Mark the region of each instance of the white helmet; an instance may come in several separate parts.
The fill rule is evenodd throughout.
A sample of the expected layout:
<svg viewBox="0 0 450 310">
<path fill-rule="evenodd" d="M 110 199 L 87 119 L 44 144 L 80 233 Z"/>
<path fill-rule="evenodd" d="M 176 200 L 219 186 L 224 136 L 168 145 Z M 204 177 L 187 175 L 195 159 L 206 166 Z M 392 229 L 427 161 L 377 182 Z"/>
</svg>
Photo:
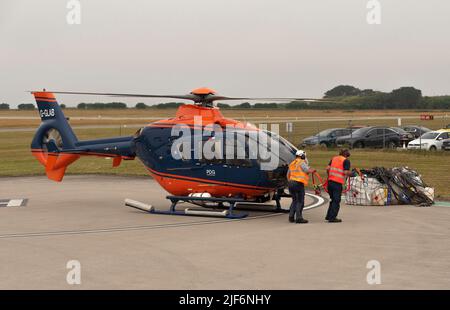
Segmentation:
<svg viewBox="0 0 450 310">
<path fill-rule="evenodd" d="M 296 154 L 294 154 L 298 157 L 304 157 L 302 156 L 306 157 L 306 152 L 303 150 L 297 150 Z"/>
</svg>

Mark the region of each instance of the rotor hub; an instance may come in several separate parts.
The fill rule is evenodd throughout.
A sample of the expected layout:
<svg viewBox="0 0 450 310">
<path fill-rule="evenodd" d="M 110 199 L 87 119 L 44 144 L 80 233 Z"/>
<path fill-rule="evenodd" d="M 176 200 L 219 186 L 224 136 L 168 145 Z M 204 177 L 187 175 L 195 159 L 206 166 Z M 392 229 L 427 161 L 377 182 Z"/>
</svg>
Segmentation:
<svg viewBox="0 0 450 310">
<path fill-rule="evenodd" d="M 201 87 L 203 88 L 198 88 L 191 91 L 191 94 L 201 96 L 211 95 L 215 95 L 217 93 L 214 90 L 206 87 Z"/>
<path fill-rule="evenodd" d="M 213 107 L 213 103 L 214 99 L 213 98 L 217 92 L 212 89 L 205 87 L 202 88 L 198 88 L 191 91 L 190 94 L 194 96 L 192 100 L 196 103 L 199 104 L 204 107 Z"/>
</svg>

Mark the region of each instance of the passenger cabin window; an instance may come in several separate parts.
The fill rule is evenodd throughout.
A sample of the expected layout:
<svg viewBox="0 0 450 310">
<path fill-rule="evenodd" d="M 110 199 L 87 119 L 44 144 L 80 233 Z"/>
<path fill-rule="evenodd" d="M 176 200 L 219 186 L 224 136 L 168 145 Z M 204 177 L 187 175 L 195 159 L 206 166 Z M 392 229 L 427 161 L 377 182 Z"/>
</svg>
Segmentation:
<svg viewBox="0 0 450 310">
<path fill-rule="evenodd" d="M 226 155 L 225 159 L 225 163 L 230 166 L 248 167 L 252 167 L 252 161 L 248 158 L 250 158 L 248 143 L 248 139 L 249 139 L 248 135 L 242 136 L 241 133 L 236 132 L 234 139 L 225 139 L 225 145 L 226 147 L 224 151 L 224 155 Z M 230 154 L 226 154 L 227 150 L 229 153 L 229 149 L 234 151 Z"/>
<path fill-rule="evenodd" d="M 205 156 L 205 153 L 203 151 L 202 157 L 199 161 L 205 164 L 213 164 L 217 165 L 221 164 L 225 164 L 229 166 L 252 167 L 252 162 L 249 158 L 248 149 L 248 143 L 246 138 L 244 145 L 235 135 L 235 139 L 226 139 L 226 136 L 224 132 L 224 138 L 218 138 L 216 137 L 212 138 L 204 139 L 202 144 L 203 150 L 208 149 L 215 155 L 211 158 L 213 156 Z M 244 158 L 238 158 L 238 151 L 241 152 L 244 150 L 244 154 L 240 153 L 241 157 L 246 157 Z M 233 153 L 229 154 L 226 154 L 227 150 L 233 150 Z M 209 144 L 205 147 L 206 142 Z"/>
</svg>

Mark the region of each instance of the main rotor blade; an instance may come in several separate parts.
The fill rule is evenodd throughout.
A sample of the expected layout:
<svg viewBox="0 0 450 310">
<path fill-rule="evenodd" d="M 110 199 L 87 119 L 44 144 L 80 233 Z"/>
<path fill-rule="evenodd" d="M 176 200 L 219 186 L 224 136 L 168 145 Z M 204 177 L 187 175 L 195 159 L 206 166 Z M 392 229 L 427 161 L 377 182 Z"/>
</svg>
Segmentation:
<svg viewBox="0 0 450 310">
<path fill-rule="evenodd" d="M 208 102 L 209 101 L 214 101 L 221 100 L 225 101 L 230 100 L 236 100 L 263 101 L 298 101 L 317 102 L 334 102 L 326 99 L 316 98 L 269 98 L 247 97 L 229 97 L 217 95 L 211 95 L 207 97 Z"/>
<path fill-rule="evenodd" d="M 294 101 L 315 102 L 335 102 L 328 99 L 314 98 L 280 98 L 238 97 L 230 97 L 210 94 L 206 95 L 187 94 L 185 95 L 164 95 L 142 94 L 116 93 L 107 93 L 87 92 L 55 91 L 51 91 L 52 93 L 57 94 L 84 95 L 106 96 L 115 97 L 121 97 L 144 98 L 167 98 L 174 99 L 191 100 L 198 103 L 211 103 L 218 100 L 225 101 L 232 100 L 265 101 L 286 101 L 290 102 Z"/>
<path fill-rule="evenodd" d="M 102 96 L 121 97 L 125 97 L 146 98 L 168 98 L 177 99 L 192 100 L 194 101 L 198 99 L 198 96 L 190 94 L 186 95 L 157 95 L 139 94 L 135 94 L 113 93 L 105 93 L 83 92 L 77 92 L 55 91 L 51 91 L 52 93 L 57 94 L 61 94 L 82 95 L 95 95 Z"/>
</svg>

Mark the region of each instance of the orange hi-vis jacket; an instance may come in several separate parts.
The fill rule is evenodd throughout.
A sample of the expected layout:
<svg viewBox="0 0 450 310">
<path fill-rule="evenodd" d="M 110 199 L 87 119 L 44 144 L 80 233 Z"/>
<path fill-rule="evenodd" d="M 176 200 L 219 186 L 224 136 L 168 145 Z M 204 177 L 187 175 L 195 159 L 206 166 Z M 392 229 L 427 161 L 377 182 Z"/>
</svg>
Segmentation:
<svg viewBox="0 0 450 310">
<path fill-rule="evenodd" d="M 309 178 L 308 174 L 303 171 L 301 166 L 304 161 L 304 160 L 300 158 L 296 158 L 295 160 L 290 163 L 288 172 L 287 176 L 289 181 L 295 181 L 303 183 L 305 186 L 308 185 Z"/>
<path fill-rule="evenodd" d="M 329 168 L 328 180 L 343 184 L 345 183 L 344 162 L 347 158 L 343 156 L 336 156 L 332 158 L 331 164 Z"/>
</svg>

